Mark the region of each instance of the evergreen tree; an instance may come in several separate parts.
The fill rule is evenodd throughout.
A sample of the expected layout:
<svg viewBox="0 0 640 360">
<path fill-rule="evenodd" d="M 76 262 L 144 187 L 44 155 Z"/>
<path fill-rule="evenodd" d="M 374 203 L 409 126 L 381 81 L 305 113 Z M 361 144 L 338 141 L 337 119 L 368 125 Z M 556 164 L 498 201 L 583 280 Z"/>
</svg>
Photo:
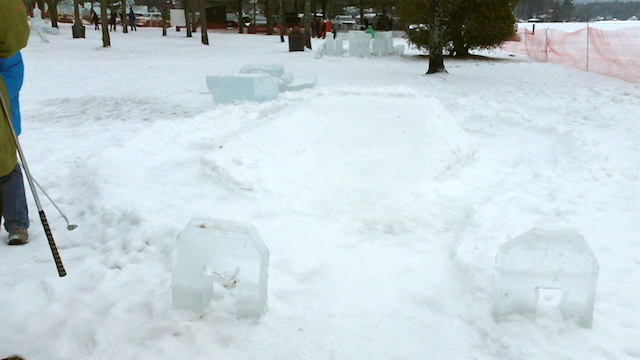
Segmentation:
<svg viewBox="0 0 640 360">
<path fill-rule="evenodd" d="M 457 6 L 452 9 L 451 17 L 447 27 L 447 29 L 450 33 L 448 37 L 452 42 L 453 52 L 458 56 L 468 56 L 470 49 L 475 49 L 480 48 L 485 49 L 494 47 L 499 45 L 514 35 L 515 31 L 515 20 L 512 9 L 515 5 L 512 0 L 464 0 L 457 2 Z"/>
<path fill-rule="evenodd" d="M 444 33 L 443 37 L 446 47 L 457 56 L 467 56 L 470 49 L 485 48 L 492 48 L 498 46 L 512 36 L 515 32 L 513 10 L 517 1 L 511 0 L 447 0 L 442 3 Z M 429 15 L 429 7 L 431 0 L 403 0 L 400 10 L 405 23 L 414 24 L 407 31 L 408 41 L 420 48 L 428 48 L 429 26 L 422 25 L 428 23 Z"/>
</svg>

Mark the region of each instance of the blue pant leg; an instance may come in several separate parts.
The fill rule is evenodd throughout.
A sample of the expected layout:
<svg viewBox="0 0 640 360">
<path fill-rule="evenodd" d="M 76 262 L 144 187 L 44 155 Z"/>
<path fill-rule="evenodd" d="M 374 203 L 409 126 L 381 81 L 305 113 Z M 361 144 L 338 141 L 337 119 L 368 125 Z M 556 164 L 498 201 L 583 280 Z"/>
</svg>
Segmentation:
<svg viewBox="0 0 640 360">
<path fill-rule="evenodd" d="M 21 134 L 21 121 L 19 99 L 19 92 L 23 84 L 24 72 L 24 65 L 20 51 L 14 55 L 8 58 L 0 58 L 0 76 L 2 76 L 5 86 L 7 90 L 11 108 L 12 124 L 17 135 Z"/>
<path fill-rule="evenodd" d="M 0 199 L 2 202 L 2 216 L 4 219 L 4 226 L 7 232 L 17 228 L 29 228 L 29 223 L 28 210 L 22 173 L 19 165 L 16 165 L 13 171 L 4 177 L 0 177 Z"/>
</svg>

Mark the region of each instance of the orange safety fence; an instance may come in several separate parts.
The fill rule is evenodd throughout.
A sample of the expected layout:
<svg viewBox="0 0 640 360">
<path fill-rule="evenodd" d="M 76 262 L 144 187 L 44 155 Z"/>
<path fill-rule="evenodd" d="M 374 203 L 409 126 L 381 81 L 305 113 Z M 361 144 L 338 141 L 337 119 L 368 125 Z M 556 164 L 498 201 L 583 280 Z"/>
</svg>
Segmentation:
<svg viewBox="0 0 640 360">
<path fill-rule="evenodd" d="M 626 27 L 613 30 L 605 30 L 588 26 L 576 31 L 568 32 L 552 28 L 546 28 L 535 30 L 520 28 L 512 41 L 508 41 L 502 46 L 502 50 L 527 56 L 538 61 L 554 63 L 569 66 L 618 78 L 631 82 L 640 83 L 640 26 Z"/>
</svg>

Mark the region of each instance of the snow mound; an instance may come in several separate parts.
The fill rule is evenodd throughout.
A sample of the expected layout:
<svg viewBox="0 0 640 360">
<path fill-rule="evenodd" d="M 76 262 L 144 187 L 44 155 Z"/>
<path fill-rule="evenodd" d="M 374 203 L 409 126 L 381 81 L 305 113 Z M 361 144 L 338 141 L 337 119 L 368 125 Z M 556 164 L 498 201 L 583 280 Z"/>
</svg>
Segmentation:
<svg viewBox="0 0 640 360">
<path fill-rule="evenodd" d="M 423 190 L 427 182 L 445 178 L 454 173 L 472 157 L 475 147 L 469 136 L 460 128 L 456 120 L 436 98 L 424 98 L 406 86 L 374 89 L 356 88 L 317 92 L 298 102 L 274 103 L 270 109 L 263 109 L 257 120 L 222 141 L 215 149 L 202 157 L 202 165 L 205 172 L 245 190 L 270 193 L 294 205 L 317 207 L 326 201 L 338 199 L 341 203 L 323 205 L 344 207 L 350 204 L 373 205 L 385 198 L 409 195 Z"/>
</svg>

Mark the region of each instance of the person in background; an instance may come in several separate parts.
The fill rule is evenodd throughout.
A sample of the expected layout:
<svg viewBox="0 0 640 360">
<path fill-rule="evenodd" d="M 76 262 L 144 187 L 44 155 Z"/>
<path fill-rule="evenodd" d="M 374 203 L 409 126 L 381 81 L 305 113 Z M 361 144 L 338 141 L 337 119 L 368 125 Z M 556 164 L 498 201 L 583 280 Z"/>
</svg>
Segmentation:
<svg viewBox="0 0 640 360">
<path fill-rule="evenodd" d="M 94 24 L 94 30 L 99 30 L 99 18 L 97 14 L 93 8 L 91 10 L 91 17 L 92 21 Z"/>
<path fill-rule="evenodd" d="M 129 23 L 131 27 L 131 30 L 137 31 L 136 24 L 136 16 L 131 6 L 128 15 Z"/>
<path fill-rule="evenodd" d="M 332 23 L 330 19 L 326 19 L 324 32 L 323 39 L 325 38 L 327 33 L 329 33 L 333 32 L 332 25 Z M 334 39 L 336 36 L 334 35 L 336 35 L 334 31 L 333 35 Z"/>
<path fill-rule="evenodd" d="M 116 31 L 117 29 L 117 11 L 114 9 L 112 9 L 110 15 L 110 25 L 109 30 L 112 31 L 110 30 Z"/>
<path fill-rule="evenodd" d="M 29 37 L 30 29 L 27 20 L 26 8 L 21 0 L 1 0 L 0 5 L 0 96 L 2 96 L 0 103 L 0 215 L 4 222 L 4 227 L 9 234 L 8 239 L 8 245 L 20 245 L 28 243 L 28 235 L 29 219 L 24 184 L 21 170 L 17 161 L 16 146 L 12 132 L 12 127 L 17 137 L 21 131 L 21 122 L 19 104 L 19 92 L 23 83 L 24 67 L 20 50 L 26 46 Z"/>
</svg>

